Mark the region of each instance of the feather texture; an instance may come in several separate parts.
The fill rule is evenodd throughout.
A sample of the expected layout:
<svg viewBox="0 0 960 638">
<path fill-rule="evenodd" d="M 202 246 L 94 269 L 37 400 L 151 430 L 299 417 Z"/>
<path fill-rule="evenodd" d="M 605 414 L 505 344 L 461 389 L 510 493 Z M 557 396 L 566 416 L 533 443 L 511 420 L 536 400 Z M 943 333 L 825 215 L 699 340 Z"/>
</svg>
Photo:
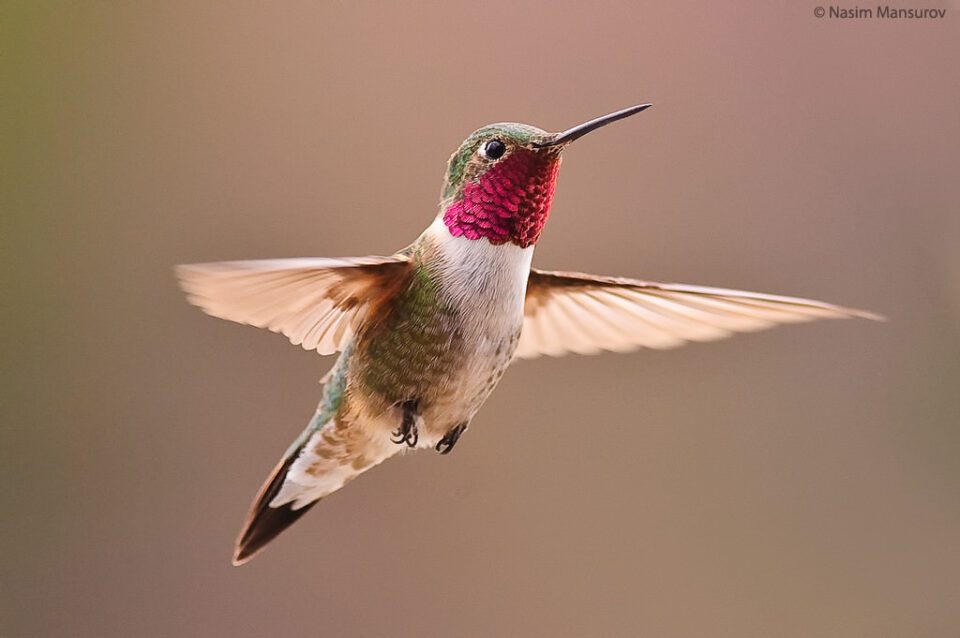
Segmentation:
<svg viewBox="0 0 960 638">
<path fill-rule="evenodd" d="M 805 322 L 820 318 L 852 318 L 883 319 L 874 314 L 807 299 L 700 286 L 669 284 L 565 272 L 552 272 L 532 269 L 527 287 L 523 328 L 515 357 L 532 358 L 542 355 L 558 356 L 570 353 L 589 354 L 605 351 L 624 352 L 643 347 L 662 349 L 678 346 L 690 341 L 709 341 L 723 338 L 737 332 L 758 331 L 778 324 Z"/>
<path fill-rule="evenodd" d="M 224 262 L 177 266 L 176 270 L 179 281 L 189 300 L 209 315 L 282 333 L 293 343 L 322 354 L 331 354 L 342 349 L 371 308 L 397 288 L 411 268 L 409 258 L 402 254 L 388 257 L 369 257 L 342 259 L 307 258 Z"/>
</svg>

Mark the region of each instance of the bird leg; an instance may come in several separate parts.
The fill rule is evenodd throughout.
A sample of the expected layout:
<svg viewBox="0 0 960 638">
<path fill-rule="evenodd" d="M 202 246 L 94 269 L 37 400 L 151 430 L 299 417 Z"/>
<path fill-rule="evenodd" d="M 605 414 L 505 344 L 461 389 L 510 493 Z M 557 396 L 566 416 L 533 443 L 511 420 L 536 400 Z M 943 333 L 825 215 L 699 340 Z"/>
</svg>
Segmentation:
<svg viewBox="0 0 960 638">
<path fill-rule="evenodd" d="M 415 400 L 409 400 L 400 404 L 402 411 L 402 420 L 398 429 L 394 431 L 392 441 L 397 444 L 405 444 L 410 448 L 416 447 L 418 440 L 418 432 L 416 424 L 416 420 L 418 408 L 418 402 Z"/>
<path fill-rule="evenodd" d="M 466 423 L 462 423 L 455 426 L 448 431 L 440 441 L 436 444 L 435 449 L 441 454 L 445 455 L 452 451 L 460 437 L 466 431 L 468 424 Z"/>
</svg>

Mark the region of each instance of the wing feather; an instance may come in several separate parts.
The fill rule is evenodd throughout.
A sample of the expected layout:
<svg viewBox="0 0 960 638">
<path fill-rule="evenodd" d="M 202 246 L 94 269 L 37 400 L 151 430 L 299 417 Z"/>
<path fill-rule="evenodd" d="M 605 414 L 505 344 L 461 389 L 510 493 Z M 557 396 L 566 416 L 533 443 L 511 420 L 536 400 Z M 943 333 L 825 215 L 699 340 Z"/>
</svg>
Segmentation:
<svg viewBox="0 0 960 638">
<path fill-rule="evenodd" d="M 761 330 L 778 324 L 804 322 L 822 318 L 850 318 L 883 319 L 877 315 L 813 300 L 719 288 L 649 282 L 622 278 L 602 277 L 578 273 L 552 272 L 532 269 L 528 284 L 523 328 L 515 357 L 532 358 L 543 354 L 557 356 L 571 352 L 585 354 L 602 351 L 624 352 L 641 347 L 664 349 L 678 346 L 690 341 L 709 341 L 723 338 L 735 333 Z"/>
<path fill-rule="evenodd" d="M 224 262 L 177 266 L 176 273 L 189 301 L 212 316 L 263 328 L 286 335 L 293 343 L 322 354 L 331 354 L 342 349 L 370 308 L 402 285 L 411 268 L 409 258 L 403 255 L 336 259 L 307 258 Z"/>
</svg>

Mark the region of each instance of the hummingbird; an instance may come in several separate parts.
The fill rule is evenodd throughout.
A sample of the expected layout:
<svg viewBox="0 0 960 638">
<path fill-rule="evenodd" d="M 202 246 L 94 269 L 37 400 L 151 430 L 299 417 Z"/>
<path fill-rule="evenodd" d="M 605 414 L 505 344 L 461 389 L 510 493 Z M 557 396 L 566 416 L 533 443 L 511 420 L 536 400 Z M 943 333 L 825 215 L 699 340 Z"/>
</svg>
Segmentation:
<svg viewBox="0 0 960 638">
<path fill-rule="evenodd" d="M 304 431 L 292 443 L 256 495 L 234 547 L 233 564 L 243 564 L 322 499 L 386 459 L 412 448 L 431 448 L 444 455 L 452 451 L 509 366 L 516 359 L 650 348 L 667 349 L 692 341 L 709 341 L 782 323 L 804 322 L 820 318 L 880 318 L 871 313 L 807 299 L 717 288 L 532 269 L 533 252 L 549 216 L 562 155 L 569 145 L 588 133 L 647 110 L 652 104 L 640 104 L 599 117 L 555 134 L 521 123 L 493 123 L 470 134 L 448 160 L 436 218 L 413 243 L 392 255 L 351 258 L 299 258 L 178 265 L 177 277 L 189 300 L 209 315 L 282 333 L 294 344 L 323 355 L 340 354 L 323 381 L 322 399 Z"/>
</svg>

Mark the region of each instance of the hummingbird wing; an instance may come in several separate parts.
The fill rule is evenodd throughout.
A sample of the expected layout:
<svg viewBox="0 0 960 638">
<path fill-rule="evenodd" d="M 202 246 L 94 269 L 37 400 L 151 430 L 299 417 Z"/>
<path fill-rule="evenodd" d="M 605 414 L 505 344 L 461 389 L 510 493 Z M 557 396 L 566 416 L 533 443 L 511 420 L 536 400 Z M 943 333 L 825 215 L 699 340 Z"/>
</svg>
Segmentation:
<svg viewBox="0 0 960 638">
<path fill-rule="evenodd" d="M 643 347 L 664 349 L 678 346 L 690 341 L 709 341 L 724 338 L 736 332 L 756 331 L 784 323 L 798 323 L 823 318 L 864 318 L 878 320 L 883 318 L 871 313 L 806 299 L 710 287 L 660 283 L 567 272 L 552 272 L 532 269 L 528 282 L 522 331 L 515 357 L 532 358 L 542 355 L 558 356 L 569 353 L 590 354 L 602 351 L 624 352 Z"/>
<path fill-rule="evenodd" d="M 176 267 L 176 274 L 189 302 L 198 306 L 209 315 L 263 328 L 286 335 L 292 343 L 323 354 L 331 354 L 342 349 L 371 307 L 397 289 L 411 269 L 409 258 L 403 255 L 337 259 L 309 258 L 243 261 L 182 265 Z"/>
</svg>

